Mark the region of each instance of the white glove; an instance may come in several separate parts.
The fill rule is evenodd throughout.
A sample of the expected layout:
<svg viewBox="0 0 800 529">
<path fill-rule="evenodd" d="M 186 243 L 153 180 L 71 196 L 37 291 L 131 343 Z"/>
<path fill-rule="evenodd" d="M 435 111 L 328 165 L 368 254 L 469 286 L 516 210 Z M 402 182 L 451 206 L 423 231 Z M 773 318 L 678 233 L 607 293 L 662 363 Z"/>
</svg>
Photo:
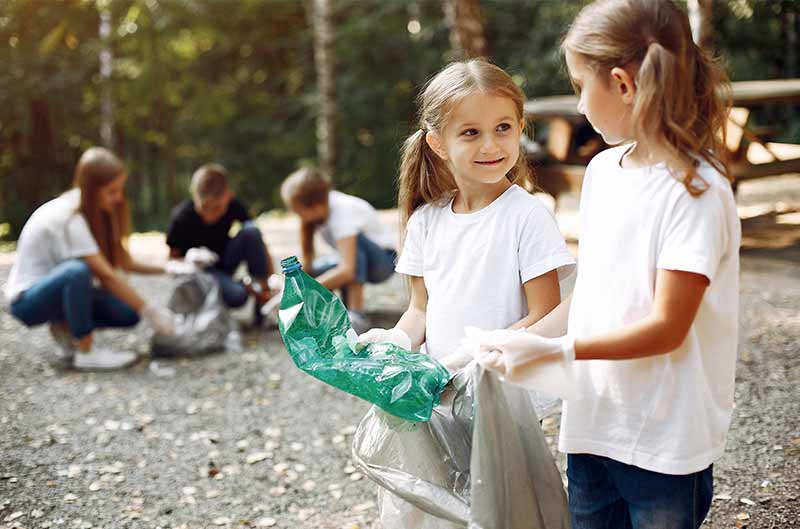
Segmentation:
<svg viewBox="0 0 800 529">
<path fill-rule="evenodd" d="M 164 271 L 169 274 L 174 275 L 184 275 L 193 273 L 197 270 L 197 266 L 193 263 L 174 259 L 170 259 L 164 266 Z"/>
<path fill-rule="evenodd" d="M 475 354 L 472 347 L 463 340 L 461 344 L 453 353 L 451 353 L 437 360 L 452 373 L 459 371 L 475 360 Z"/>
<path fill-rule="evenodd" d="M 219 255 L 212 251 L 206 247 L 199 247 L 195 248 L 190 248 L 186 253 L 184 259 L 185 261 L 193 264 L 199 267 L 206 267 L 214 265 L 215 263 L 219 261 Z"/>
<path fill-rule="evenodd" d="M 556 338 L 546 338 L 521 330 L 502 330 L 486 331 L 472 327 L 466 327 L 463 345 L 485 369 L 498 373 L 507 382 L 529 390 L 553 395 L 568 401 L 582 398 L 575 379 L 575 365 L 574 338 L 567 336 Z"/>
<path fill-rule="evenodd" d="M 574 339 L 568 336 L 556 338 L 547 338 L 522 330 L 498 330 L 485 333 L 479 340 L 479 350 L 476 354 L 478 361 L 487 368 L 497 371 L 505 375 L 513 375 L 515 370 L 521 366 L 537 361 L 547 362 L 564 360 L 572 362 L 575 358 Z"/>
<path fill-rule="evenodd" d="M 141 315 L 154 329 L 157 334 L 171 336 L 175 334 L 175 314 L 168 309 L 154 305 L 152 303 L 148 303 L 143 307 Z"/>
<path fill-rule="evenodd" d="M 268 277 L 267 282 L 269 289 L 277 293 L 281 292 L 283 290 L 284 282 L 284 277 L 279 274 L 273 274 Z"/>
<path fill-rule="evenodd" d="M 373 343 L 390 343 L 402 348 L 410 351 L 412 346 L 410 337 L 401 329 L 396 327 L 391 329 L 375 328 L 371 329 L 357 337 L 356 344 L 364 346 Z"/>
</svg>

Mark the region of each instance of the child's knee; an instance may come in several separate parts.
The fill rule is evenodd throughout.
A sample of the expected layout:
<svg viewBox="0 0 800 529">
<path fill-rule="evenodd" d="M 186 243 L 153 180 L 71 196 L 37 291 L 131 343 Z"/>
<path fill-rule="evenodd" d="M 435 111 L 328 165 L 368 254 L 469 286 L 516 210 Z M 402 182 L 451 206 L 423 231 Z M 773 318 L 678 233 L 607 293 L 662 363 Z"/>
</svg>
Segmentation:
<svg viewBox="0 0 800 529">
<path fill-rule="evenodd" d="M 263 243 L 262 235 L 259 228 L 252 222 L 246 222 L 242 227 L 240 231 L 241 235 L 245 240 L 247 242 L 252 242 Z"/>
<path fill-rule="evenodd" d="M 222 297 L 226 306 L 230 308 L 240 308 L 248 301 L 249 294 L 243 286 L 241 289 L 236 289 L 230 288 L 223 291 Z"/>
<path fill-rule="evenodd" d="M 138 313 L 130 307 L 126 307 L 126 309 L 119 316 L 119 327 L 127 328 L 136 326 L 140 321 L 140 317 Z"/>
<path fill-rule="evenodd" d="M 91 283 L 91 270 L 88 264 L 81 259 L 74 259 L 64 264 L 63 267 L 62 273 L 66 280 L 71 284 L 78 283 L 90 285 Z"/>
</svg>

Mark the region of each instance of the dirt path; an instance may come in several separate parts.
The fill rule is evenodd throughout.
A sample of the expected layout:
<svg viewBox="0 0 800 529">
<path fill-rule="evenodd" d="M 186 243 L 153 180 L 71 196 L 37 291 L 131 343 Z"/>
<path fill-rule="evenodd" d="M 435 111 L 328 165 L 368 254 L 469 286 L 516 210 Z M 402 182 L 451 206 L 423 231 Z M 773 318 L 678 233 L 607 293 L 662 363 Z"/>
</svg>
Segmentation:
<svg viewBox="0 0 800 529">
<path fill-rule="evenodd" d="M 291 363 L 275 329 L 246 332 L 244 353 L 218 355 L 194 361 L 158 362 L 157 367 L 145 357 L 129 371 L 103 374 L 55 373 L 41 358 L 51 344 L 45 328 L 27 330 L 11 318 L 2 302 L 0 318 L 0 528 L 203 527 L 367 528 L 375 517 L 374 486 L 351 467 L 349 438 L 367 406 L 302 374 Z M 736 409 L 726 454 L 715 466 L 716 495 L 706 527 L 800 528 L 800 344 L 800 225 L 793 210 L 800 206 L 800 184 L 779 179 L 741 190 L 740 204 L 753 215 L 745 223 L 747 247 L 742 251 L 741 346 L 737 376 Z M 367 310 L 379 325 L 391 325 L 403 309 L 404 291 L 401 281 L 397 278 L 367 291 Z M 261 224 L 276 258 L 294 252 L 294 220 L 271 216 Z M 101 339 L 112 346 L 148 353 L 148 334 L 142 326 L 132 333 L 105 332 Z M 134 286 L 153 299 L 164 302 L 170 290 L 169 278 L 133 278 Z M 132 243 L 133 252 L 156 259 L 165 255 L 159 234 L 137 236 Z M 0 256 L 0 288 L 4 284 L 13 255 Z M 574 211 L 566 205 L 558 220 L 567 226 Z M 557 418 L 546 423 L 551 440 L 557 430 Z M 393 220 L 392 212 L 383 214 L 387 224 Z"/>
</svg>

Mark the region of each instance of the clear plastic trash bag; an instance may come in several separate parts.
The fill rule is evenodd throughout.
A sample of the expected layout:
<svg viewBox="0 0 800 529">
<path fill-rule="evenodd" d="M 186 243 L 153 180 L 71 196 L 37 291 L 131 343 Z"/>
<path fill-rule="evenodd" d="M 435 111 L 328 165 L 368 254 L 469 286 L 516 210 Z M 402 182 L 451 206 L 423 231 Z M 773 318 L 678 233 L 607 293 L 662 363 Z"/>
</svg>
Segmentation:
<svg viewBox="0 0 800 529">
<path fill-rule="evenodd" d="M 495 374 L 484 370 L 476 363 L 472 363 L 453 378 L 428 422 L 412 423 L 390 416 L 373 406 L 362 420 L 353 439 L 352 454 L 356 465 L 379 486 L 380 521 L 383 529 L 407 528 L 422 529 L 568 529 L 570 525 L 566 496 L 561 478 L 545 439 L 527 390 L 501 383 Z"/>
<path fill-rule="evenodd" d="M 155 357 L 177 357 L 198 356 L 237 348 L 241 350 L 241 337 L 236 323 L 230 315 L 221 297 L 219 284 L 212 274 L 200 271 L 180 277 L 166 306 L 176 314 L 175 334 L 169 336 L 157 334 L 153 336 L 151 347 L 151 355 Z"/>
</svg>

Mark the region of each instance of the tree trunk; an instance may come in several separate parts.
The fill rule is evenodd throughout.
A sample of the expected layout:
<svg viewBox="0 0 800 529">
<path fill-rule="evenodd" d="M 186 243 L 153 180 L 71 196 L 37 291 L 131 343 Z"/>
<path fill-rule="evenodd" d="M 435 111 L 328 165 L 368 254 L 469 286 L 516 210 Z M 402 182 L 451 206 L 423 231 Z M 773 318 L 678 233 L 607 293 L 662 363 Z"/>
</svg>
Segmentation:
<svg viewBox="0 0 800 529">
<path fill-rule="evenodd" d="M 65 189 L 71 182 L 69 170 L 61 160 L 61 150 L 56 140 L 56 134 L 54 130 L 50 103 L 44 98 L 37 98 L 29 101 L 30 130 L 25 157 L 21 159 L 24 169 L 22 173 L 27 175 L 22 186 L 22 195 L 29 205 L 37 205 L 45 198 L 55 192 L 59 192 Z"/>
<path fill-rule="evenodd" d="M 454 61 L 487 56 L 487 50 L 483 20 L 481 16 L 479 0 L 444 0 L 444 6 L 445 20 L 448 28 L 452 54 Z"/>
<path fill-rule="evenodd" d="M 102 144 L 109 149 L 113 149 L 115 145 L 114 138 L 113 111 L 113 105 L 111 79 L 112 74 L 113 58 L 111 43 L 112 26 L 111 15 L 108 2 L 98 2 L 98 8 L 100 12 L 99 36 L 101 47 L 99 56 L 101 84 L 100 104 L 101 110 L 100 136 Z"/>
<path fill-rule="evenodd" d="M 317 76 L 318 98 L 317 139 L 317 147 L 320 170 L 332 180 L 335 180 L 336 154 L 336 119 L 337 109 L 335 87 L 335 56 L 333 32 L 333 24 L 330 0 L 313 0 L 312 19 L 314 42 L 314 57 Z"/>
<path fill-rule="evenodd" d="M 798 73 L 797 69 L 798 51 L 798 7 L 796 3 L 789 4 L 784 6 L 784 32 L 786 36 L 786 63 L 784 69 L 785 76 L 791 78 L 796 77 Z"/>
<path fill-rule="evenodd" d="M 705 50 L 711 51 L 713 47 L 713 29 L 712 22 L 713 0 L 688 0 L 687 5 L 692 34 L 694 42 L 701 48 Z"/>
</svg>

